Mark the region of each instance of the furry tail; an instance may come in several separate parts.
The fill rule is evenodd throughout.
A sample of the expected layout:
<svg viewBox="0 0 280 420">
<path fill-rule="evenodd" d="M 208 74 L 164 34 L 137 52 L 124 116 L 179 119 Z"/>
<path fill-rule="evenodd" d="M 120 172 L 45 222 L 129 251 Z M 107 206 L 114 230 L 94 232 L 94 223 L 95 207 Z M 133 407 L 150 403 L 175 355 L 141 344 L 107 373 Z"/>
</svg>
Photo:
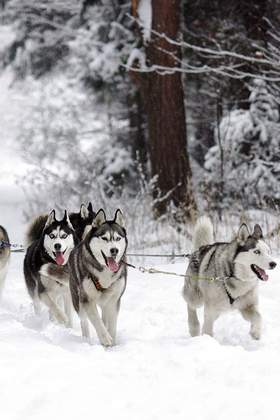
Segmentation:
<svg viewBox="0 0 280 420">
<path fill-rule="evenodd" d="M 0 225 L 0 240 L 2 240 L 6 242 L 9 242 L 9 237 L 7 233 L 7 232 L 4 227 Z"/>
<path fill-rule="evenodd" d="M 49 215 L 45 214 L 44 215 L 40 215 L 35 218 L 30 224 L 28 227 L 25 237 L 25 244 L 28 248 L 32 243 L 40 238 Z"/>
<path fill-rule="evenodd" d="M 194 230 L 193 241 L 193 249 L 194 251 L 198 249 L 202 246 L 204 246 L 210 244 L 214 242 L 214 236 L 213 225 L 210 219 L 206 216 L 203 216 L 197 220 Z"/>
</svg>

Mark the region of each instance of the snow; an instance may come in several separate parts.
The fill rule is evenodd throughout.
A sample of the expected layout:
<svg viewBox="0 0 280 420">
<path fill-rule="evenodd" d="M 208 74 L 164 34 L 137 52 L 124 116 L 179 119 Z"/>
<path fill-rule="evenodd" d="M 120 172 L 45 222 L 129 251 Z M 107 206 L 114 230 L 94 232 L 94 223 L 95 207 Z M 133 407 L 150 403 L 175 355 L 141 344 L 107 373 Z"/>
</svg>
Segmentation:
<svg viewBox="0 0 280 420">
<path fill-rule="evenodd" d="M 1 418 L 8 420 L 28 420 L 93 418 L 131 420 L 185 419 L 189 417 L 193 420 L 220 419 L 278 419 L 278 395 L 280 372 L 279 348 L 280 344 L 280 321 L 279 304 L 280 296 L 279 269 L 272 274 L 269 282 L 260 284 L 261 309 L 264 320 L 264 332 L 261 342 L 252 341 L 248 333 L 249 325 L 235 312 L 224 315 L 215 323 L 215 338 L 204 336 L 190 339 L 186 326 L 186 306 L 181 296 L 183 278 L 153 274 L 143 274 L 134 270 L 129 270 L 127 289 L 123 298 L 119 321 L 118 346 L 107 350 L 98 344 L 94 333 L 92 346 L 82 341 L 77 318 L 74 329 L 68 329 L 48 321 L 46 312 L 40 319 L 34 316 L 30 300 L 25 289 L 22 271 L 23 254 L 13 254 L 0 311 L 0 360 Z M 187 265 L 182 262 L 171 265 L 160 265 L 160 269 L 184 273 Z M 14 225 L 20 227 L 18 220 L 14 220 Z"/>
<path fill-rule="evenodd" d="M 151 0 L 140 0 L 138 7 L 138 13 L 140 22 L 142 26 L 143 38 L 145 42 L 149 41 L 151 37 L 152 17 L 152 7 Z"/>
</svg>

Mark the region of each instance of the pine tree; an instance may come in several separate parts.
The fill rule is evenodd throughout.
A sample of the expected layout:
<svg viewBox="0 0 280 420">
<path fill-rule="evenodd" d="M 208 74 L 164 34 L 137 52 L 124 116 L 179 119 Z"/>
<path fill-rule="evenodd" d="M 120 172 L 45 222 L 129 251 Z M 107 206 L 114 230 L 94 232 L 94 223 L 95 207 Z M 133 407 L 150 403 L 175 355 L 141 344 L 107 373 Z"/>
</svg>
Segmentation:
<svg viewBox="0 0 280 420">
<path fill-rule="evenodd" d="M 247 207 L 255 206 L 260 208 L 265 204 L 271 205 L 277 203 L 280 199 L 279 183 L 280 179 L 280 131 L 279 112 L 277 100 L 264 80 L 255 79 L 250 89 L 249 104 L 249 110 L 233 110 L 228 115 L 224 116 L 216 132 L 216 145 L 211 148 L 206 156 L 205 168 L 207 172 L 205 178 L 205 183 L 212 202 L 214 198 L 223 208 L 238 203 Z M 219 137 L 222 143 L 219 144 Z M 223 179 L 220 178 L 223 173 Z"/>
</svg>

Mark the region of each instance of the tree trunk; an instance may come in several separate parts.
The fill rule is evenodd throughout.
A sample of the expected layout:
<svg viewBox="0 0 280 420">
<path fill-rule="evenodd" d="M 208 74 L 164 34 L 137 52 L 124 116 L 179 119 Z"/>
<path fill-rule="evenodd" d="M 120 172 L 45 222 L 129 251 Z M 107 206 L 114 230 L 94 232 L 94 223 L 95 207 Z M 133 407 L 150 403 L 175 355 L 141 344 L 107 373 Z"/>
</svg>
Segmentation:
<svg viewBox="0 0 280 420">
<path fill-rule="evenodd" d="M 147 153 L 146 130 L 145 132 L 146 125 L 145 116 L 143 108 L 143 102 L 140 93 L 138 89 L 128 94 L 128 98 L 129 116 L 130 136 L 132 147 L 132 156 L 133 160 L 137 166 L 140 164 L 143 175 L 147 176 Z"/>
<path fill-rule="evenodd" d="M 152 71 L 140 77 L 140 87 L 147 116 L 150 155 L 152 175 L 157 177 L 157 189 L 155 191 L 157 215 L 164 214 L 169 203 L 173 202 L 176 207 L 183 207 L 185 216 L 189 217 L 195 208 L 195 204 L 191 184 L 191 170 L 187 150 L 186 122 L 184 102 L 184 96 L 181 73 L 172 68 L 180 66 L 181 51 L 180 47 L 173 45 L 162 37 L 151 34 L 151 39 L 146 45 L 147 64 L 150 66 L 157 65 L 169 68 L 169 72 Z M 179 40 L 180 16 L 180 0 L 152 0 L 152 29 L 174 40 Z"/>
</svg>

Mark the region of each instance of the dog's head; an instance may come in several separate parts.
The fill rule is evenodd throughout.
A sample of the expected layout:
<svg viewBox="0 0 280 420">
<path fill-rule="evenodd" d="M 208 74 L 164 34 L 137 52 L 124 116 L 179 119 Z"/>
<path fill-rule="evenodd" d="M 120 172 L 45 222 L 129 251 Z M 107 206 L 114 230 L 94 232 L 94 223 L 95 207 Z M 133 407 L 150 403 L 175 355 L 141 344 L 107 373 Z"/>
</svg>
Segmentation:
<svg viewBox="0 0 280 420">
<path fill-rule="evenodd" d="M 85 204 L 81 204 L 80 211 L 76 213 L 74 212 L 69 214 L 69 218 L 72 225 L 74 229 L 78 239 L 80 241 L 82 240 L 86 231 L 87 227 L 91 225 L 96 214 L 93 210 L 91 201 L 88 205 L 87 207 Z"/>
<path fill-rule="evenodd" d="M 268 276 L 265 271 L 276 268 L 276 262 L 273 261 L 270 254 L 270 250 L 267 244 L 265 243 L 261 227 L 257 223 L 254 227 L 253 233 L 251 235 L 246 224 L 242 224 L 239 230 L 237 237 L 238 246 L 237 253 L 235 260 L 235 265 L 237 270 L 240 274 L 241 279 L 246 281 L 249 278 L 256 277 L 263 281 L 268 281 Z"/>
<path fill-rule="evenodd" d="M 64 218 L 60 221 L 56 220 L 55 211 L 56 210 L 52 210 L 49 215 L 44 228 L 44 248 L 48 255 L 59 265 L 64 265 L 67 263 L 70 253 L 75 245 L 75 236 L 74 229 L 69 219 L 68 212 L 65 210 Z"/>
<path fill-rule="evenodd" d="M 107 267 L 110 271 L 115 272 L 119 270 L 121 262 L 127 247 L 127 239 L 123 216 L 119 208 L 116 212 L 113 220 L 107 220 L 103 209 L 100 209 L 96 215 L 93 221 L 91 230 L 88 234 L 87 239 L 89 242 L 89 246 L 92 253 L 99 263 L 103 266 Z"/>
</svg>

